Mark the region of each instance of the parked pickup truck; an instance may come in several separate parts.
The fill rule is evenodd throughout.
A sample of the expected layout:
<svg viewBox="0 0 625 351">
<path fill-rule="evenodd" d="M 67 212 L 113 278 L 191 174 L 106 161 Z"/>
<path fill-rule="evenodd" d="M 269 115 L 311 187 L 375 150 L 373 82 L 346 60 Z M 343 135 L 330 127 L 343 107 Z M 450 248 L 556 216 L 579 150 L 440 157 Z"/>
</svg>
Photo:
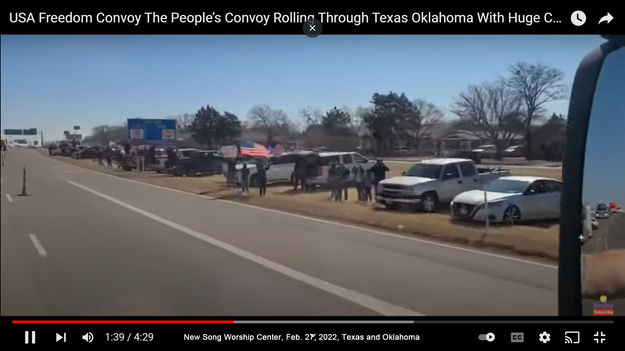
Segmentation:
<svg viewBox="0 0 625 351">
<path fill-rule="evenodd" d="M 389 178 L 380 182 L 376 190 L 376 202 L 381 203 L 390 208 L 395 208 L 401 204 L 407 204 L 419 206 L 423 210 L 427 212 L 435 211 L 439 203 L 449 202 L 457 195 L 462 192 L 479 188 L 484 184 L 503 176 L 508 176 L 510 171 L 486 169 L 478 169 L 472 160 L 455 158 L 436 158 L 422 161 L 413 165 L 400 177 Z"/>
</svg>

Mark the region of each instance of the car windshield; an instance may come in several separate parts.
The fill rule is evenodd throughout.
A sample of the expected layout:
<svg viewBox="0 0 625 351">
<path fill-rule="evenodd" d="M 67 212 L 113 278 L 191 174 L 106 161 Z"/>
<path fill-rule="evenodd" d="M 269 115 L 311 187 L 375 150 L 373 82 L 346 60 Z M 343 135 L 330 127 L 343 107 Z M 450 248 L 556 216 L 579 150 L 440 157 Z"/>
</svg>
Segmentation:
<svg viewBox="0 0 625 351">
<path fill-rule="evenodd" d="M 441 171 L 442 165 L 422 164 L 416 164 L 409 168 L 405 175 L 405 176 L 420 177 L 427 178 L 438 179 Z"/>
<path fill-rule="evenodd" d="M 605 204 L 600 204 L 597 206 L 597 210 L 602 211 L 608 210 L 607 209 L 607 205 Z"/>
<path fill-rule="evenodd" d="M 501 179 L 501 178 L 488 183 L 484 188 L 484 190 L 492 192 L 509 193 L 520 193 L 524 192 L 527 188 L 530 182 L 520 180 L 506 179 Z"/>
</svg>

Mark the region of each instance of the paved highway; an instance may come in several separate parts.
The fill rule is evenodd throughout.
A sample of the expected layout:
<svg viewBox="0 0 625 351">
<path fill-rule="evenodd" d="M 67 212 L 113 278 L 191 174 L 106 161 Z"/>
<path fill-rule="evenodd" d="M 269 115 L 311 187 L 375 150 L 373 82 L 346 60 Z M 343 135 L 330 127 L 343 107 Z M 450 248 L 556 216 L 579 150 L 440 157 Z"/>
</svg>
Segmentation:
<svg viewBox="0 0 625 351">
<path fill-rule="evenodd" d="M 588 240 L 584 245 L 583 252 L 590 254 L 599 252 L 610 249 L 625 249 L 625 213 L 613 212 L 609 218 L 601 219 L 597 219 L 599 224 L 599 228 L 593 231 L 593 237 Z"/>
<path fill-rule="evenodd" d="M 2 172 L 1 237 L 2 315 L 15 315 L 325 315 L 555 315 L 557 310 L 557 270 L 554 264 L 402 236 L 387 232 L 337 223 L 190 194 L 127 180 L 76 167 L 45 156 L 38 151 L 13 149 L 8 151 Z M 27 197 L 17 196 L 22 190 L 22 166 L 27 168 Z"/>
</svg>

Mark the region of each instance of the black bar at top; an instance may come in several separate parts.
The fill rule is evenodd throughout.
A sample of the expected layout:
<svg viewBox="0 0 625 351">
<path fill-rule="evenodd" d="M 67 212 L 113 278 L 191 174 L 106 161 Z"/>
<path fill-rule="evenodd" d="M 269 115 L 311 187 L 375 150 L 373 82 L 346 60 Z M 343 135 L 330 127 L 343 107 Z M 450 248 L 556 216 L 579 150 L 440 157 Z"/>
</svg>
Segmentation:
<svg viewBox="0 0 625 351">
<path fill-rule="evenodd" d="M 321 35 L 344 34 L 625 34 L 625 14 L 614 5 L 605 4 L 600 7 L 584 6 L 559 6 L 532 8 L 524 4 L 515 7 L 505 6 L 448 8 L 437 6 L 415 6 L 406 9 L 352 8 L 348 10 L 328 8 L 300 9 L 295 8 L 229 9 L 210 4 L 203 7 L 187 8 L 167 7 L 123 8 L 86 8 L 16 7 L 3 11 L 1 20 L 2 34 L 299 34 L 303 35 L 303 23 L 274 23 L 274 13 L 302 15 L 314 15 L 315 19 L 322 20 L 320 12 L 326 12 L 332 15 L 355 15 L 366 14 L 369 21 L 358 24 L 322 22 L 323 29 Z M 91 15 L 92 23 L 40 23 L 39 12 L 60 15 Z M 142 15 L 139 25 L 124 23 L 97 23 L 97 13 L 113 15 Z M 256 23 L 226 23 L 226 16 L 229 12 L 238 15 L 269 15 L 270 19 L 267 25 Z M 210 15 L 213 23 L 188 24 L 170 21 L 172 12 L 188 15 Z M 477 12 L 501 13 L 506 19 L 500 23 L 479 23 Z M 458 18 L 466 18 L 467 22 L 441 23 L 433 23 L 433 18 L 439 15 L 462 15 Z M 396 15 L 402 18 L 399 23 L 374 23 L 374 12 L 378 12 L 382 15 Z M 161 15 L 166 15 L 167 23 L 147 23 L 145 12 L 154 12 Z M 577 10 L 584 11 L 587 21 L 581 26 L 575 26 L 571 21 L 571 14 Z M 413 13 L 429 15 L 429 22 L 413 23 Z M 518 14 L 517 18 L 524 20 L 520 23 L 509 23 L 510 13 Z M 613 19 L 610 23 L 597 23 L 609 12 Z M 12 23 L 11 18 L 15 19 L 20 12 L 23 20 L 26 15 L 25 23 Z M 529 16 L 538 16 L 539 22 L 527 25 Z M 550 13 L 549 19 L 562 23 L 545 23 L 545 13 Z M 35 22 L 27 21 L 29 13 L 34 16 Z M 220 16 L 220 22 L 216 23 L 216 16 Z M 467 20 L 472 15 L 472 24 Z"/>
</svg>

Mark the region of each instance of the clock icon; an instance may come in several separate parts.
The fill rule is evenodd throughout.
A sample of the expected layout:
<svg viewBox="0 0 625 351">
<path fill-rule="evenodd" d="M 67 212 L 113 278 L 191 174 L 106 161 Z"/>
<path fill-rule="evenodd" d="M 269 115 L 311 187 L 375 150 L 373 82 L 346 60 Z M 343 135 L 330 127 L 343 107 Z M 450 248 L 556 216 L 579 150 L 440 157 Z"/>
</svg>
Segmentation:
<svg viewBox="0 0 625 351">
<path fill-rule="evenodd" d="M 575 11 L 574 11 L 571 16 L 571 21 L 573 25 L 578 26 L 582 26 L 586 21 L 586 16 L 584 12 L 579 10 Z"/>
</svg>

